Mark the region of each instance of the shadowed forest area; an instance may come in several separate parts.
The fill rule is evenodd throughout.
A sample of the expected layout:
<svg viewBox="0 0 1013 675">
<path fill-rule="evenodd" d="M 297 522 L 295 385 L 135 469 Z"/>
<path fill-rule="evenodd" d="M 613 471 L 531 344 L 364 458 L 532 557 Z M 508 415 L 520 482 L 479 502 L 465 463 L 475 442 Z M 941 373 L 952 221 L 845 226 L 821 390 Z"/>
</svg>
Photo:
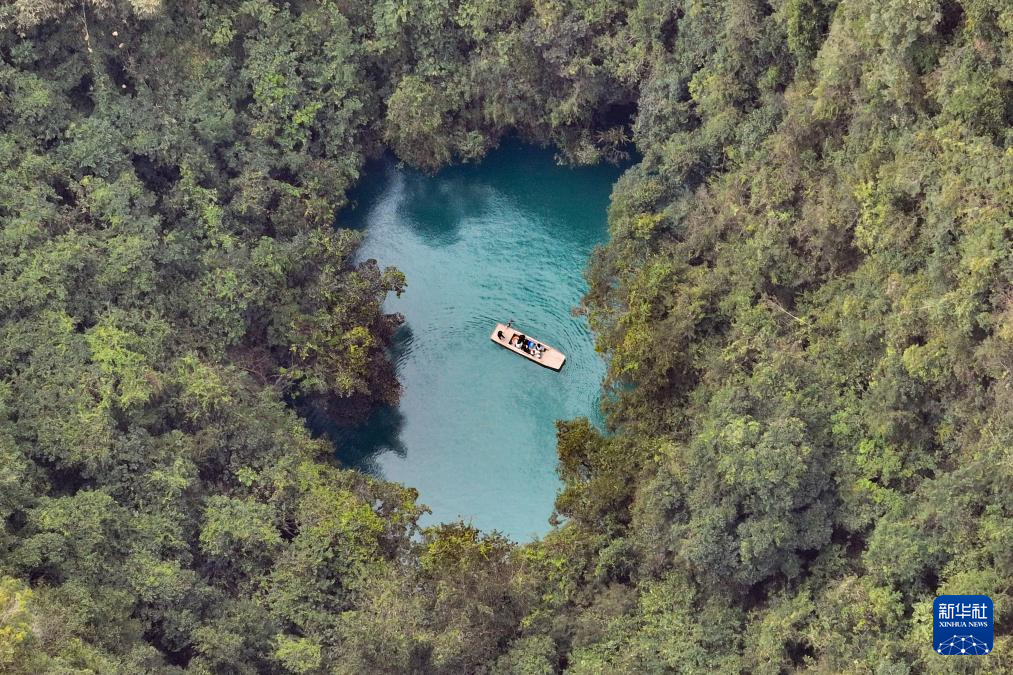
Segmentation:
<svg viewBox="0 0 1013 675">
<path fill-rule="evenodd" d="M 0 13 L 0 673 L 783 673 L 1013 673 L 1013 6 L 1000 0 L 184 0 L 4 0 Z M 400 393 L 384 351 L 400 318 L 382 314 L 382 299 L 406 288 L 402 273 L 355 260 L 359 235 L 332 225 L 365 161 L 388 149 L 423 171 L 479 159 L 507 135 L 555 147 L 562 161 L 579 164 L 640 157 L 614 186 L 609 241 L 590 261 L 584 306 L 607 364 L 607 435 L 582 419 L 558 423 L 559 493 L 553 532 L 523 547 L 460 523 L 422 529 L 416 491 L 337 467 L 328 443 L 311 438 L 290 401 L 309 400 L 353 420 Z M 995 651 L 971 660 L 932 652 L 931 600 L 942 593 L 987 593 L 995 603 Z"/>
</svg>

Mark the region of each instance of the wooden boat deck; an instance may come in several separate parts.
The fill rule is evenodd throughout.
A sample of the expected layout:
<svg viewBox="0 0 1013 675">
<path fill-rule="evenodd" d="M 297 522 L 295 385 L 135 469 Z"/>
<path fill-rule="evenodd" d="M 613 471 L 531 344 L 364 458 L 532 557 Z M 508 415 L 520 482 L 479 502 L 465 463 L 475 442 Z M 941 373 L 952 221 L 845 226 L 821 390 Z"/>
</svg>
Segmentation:
<svg viewBox="0 0 1013 675">
<path fill-rule="evenodd" d="M 558 372 L 564 365 L 566 358 L 564 354 L 548 345 L 544 342 L 532 336 L 523 333 L 517 329 L 508 327 L 503 324 L 497 324 L 490 336 L 491 340 L 503 347 L 542 366 Z M 508 343 L 514 335 L 523 335 L 546 348 L 540 358 Z M 505 339 L 499 340 L 498 334 L 501 330 Z"/>
</svg>

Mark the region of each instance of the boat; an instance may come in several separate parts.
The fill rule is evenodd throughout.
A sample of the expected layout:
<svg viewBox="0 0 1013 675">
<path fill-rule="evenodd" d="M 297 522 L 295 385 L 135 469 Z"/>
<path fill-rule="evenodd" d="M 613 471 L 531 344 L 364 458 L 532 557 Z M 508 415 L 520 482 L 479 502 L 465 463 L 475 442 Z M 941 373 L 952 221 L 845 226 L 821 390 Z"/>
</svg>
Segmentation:
<svg viewBox="0 0 1013 675">
<path fill-rule="evenodd" d="M 563 353 L 537 339 L 525 334 L 510 326 L 498 323 L 490 335 L 490 339 L 501 346 L 542 366 L 558 372 L 564 365 L 566 357 Z M 520 348 L 513 338 L 519 338 L 532 341 L 541 347 L 541 355 Z"/>
</svg>

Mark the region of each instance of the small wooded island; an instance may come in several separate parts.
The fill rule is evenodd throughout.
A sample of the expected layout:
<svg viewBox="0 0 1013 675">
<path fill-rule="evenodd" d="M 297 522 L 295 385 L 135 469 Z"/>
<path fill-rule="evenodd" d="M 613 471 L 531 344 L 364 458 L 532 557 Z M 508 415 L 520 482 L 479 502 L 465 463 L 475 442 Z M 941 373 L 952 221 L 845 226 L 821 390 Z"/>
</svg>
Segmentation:
<svg viewBox="0 0 1013 675">
<path fill-rule="evenodd" d="M 1013 672 L 1013 7 L 1008 0 L 264 0 L 193 2 L 156 0 L 6 0 L 0 17 L 0 673 L 306 674 L 893 673 Z M 385 156 L 427 175 L 484 159 L 507 138 L 548 149 L 562 165 L 625 165 L 609 197 L 607 237 L 581 265 L 588 288 L 576 309 L 604 360 L 600 423 L 580 414 L 555 421 L 543 450 L 556 453 L 559 487 L 544 536 L 523 543 L 468 520 L 433 522 L 413 482 L 369 475 L 339 462 L 333 445 L 306 427 L 312 413 L 350 426 L 411 396 L 398 377 L 398 342 L 410 328 L 388 304 L 404 293 L 426 293 L 392 261 L 361 257 L 364 235 L 339 217 L 371 160 Z M 983 656 L 942 656 L 932 645 L 933 602 L 953 594 L 988 595 L 994 609 L 994 642 Z M 568 352 L 564 376 L 531 367 L 484 341 L 490 326 L 518 305 L 491 303 L 467 325 L 472 345 L 555 387 L 571 381 L 581 363 L 564 330 L 526 313 L 524 325 Z M 473 396 L 475 455 L 511 454 L 511 439 L 482 433 L 482 399 Z M 477 186 L 440 195 L 448 213 L 471 209 Z M 527 274 L 506 277 L 536 298 L 556 289 Z M 500 231 L 526 244 L 524 223 L 500 222 Z M 477 490 L 448 470 L 446 489 Z M 441 212 L 392 216 L 440 222 Z M 452 246 L 460 232 L 450 229 L 434 245 Z"/>
</svg>

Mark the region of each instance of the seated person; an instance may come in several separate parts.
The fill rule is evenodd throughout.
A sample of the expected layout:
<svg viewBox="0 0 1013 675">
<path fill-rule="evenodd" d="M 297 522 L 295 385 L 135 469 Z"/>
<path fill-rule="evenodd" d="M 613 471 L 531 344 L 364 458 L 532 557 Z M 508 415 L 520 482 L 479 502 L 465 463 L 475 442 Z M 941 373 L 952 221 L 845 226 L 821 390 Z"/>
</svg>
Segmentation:
<svg viewBox="0 0 1013 675">
<path fill-rule="evenodd" d="M 504 338 L 505 337 L 503 331 L 501 330 L 500 329 L 497 333 L 497 338 L 502 341 Z"/>
</svg>

